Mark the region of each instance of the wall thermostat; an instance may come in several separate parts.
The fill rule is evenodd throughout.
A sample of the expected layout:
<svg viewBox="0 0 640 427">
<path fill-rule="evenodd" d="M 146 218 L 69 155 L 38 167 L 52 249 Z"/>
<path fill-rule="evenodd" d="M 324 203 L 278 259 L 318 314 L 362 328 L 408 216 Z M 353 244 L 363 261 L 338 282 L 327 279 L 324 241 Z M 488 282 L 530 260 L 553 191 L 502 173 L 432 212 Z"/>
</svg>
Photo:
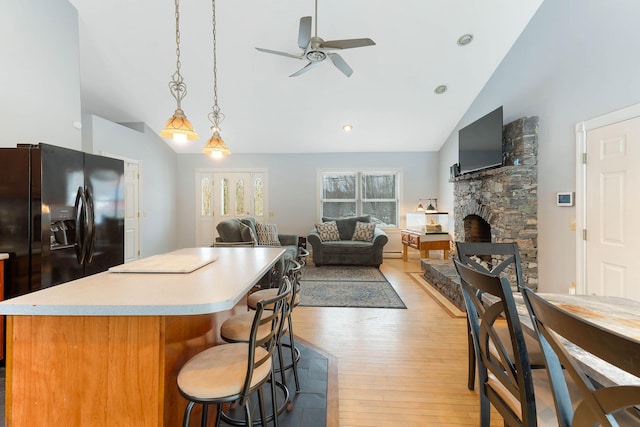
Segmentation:
<svg viewBox="0 0 640 427">
<path fill-rule="evenodd" d="M 574 193 L 572 192 L 558 192 L 556 202 L 557 202 L 557 206 L 574 206 Z"/>
</svg>

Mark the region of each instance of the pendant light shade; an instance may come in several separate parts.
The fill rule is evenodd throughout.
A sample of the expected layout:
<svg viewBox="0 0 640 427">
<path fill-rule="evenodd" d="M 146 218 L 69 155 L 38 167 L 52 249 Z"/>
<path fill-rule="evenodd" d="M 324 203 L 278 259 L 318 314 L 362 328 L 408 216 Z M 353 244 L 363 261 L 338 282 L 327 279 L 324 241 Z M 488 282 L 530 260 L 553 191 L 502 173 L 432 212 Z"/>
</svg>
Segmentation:
<svg viewBox="0 0 640 427">
<path fill-rule="evenodd" d="M 202 153 L 209 155 L 215 158 L 219 158 L 225 155 L 231 154 L 230 150 L 229 150 L 217 131 L 215 131 L 211 137 L 204 148 L 203 147 Z"/>
<path fill-rule="evenodd" d="M 180 57 L 180 41 L 179 20 L 180 16 L 179 9 L 179 0 L 175 0 L 176 45 L 176 72 L 173 74 L 172 79 L 169 83 L 170 94 L 176 99 L 177 107 L 173 116 L 168 120 L 164 128 L 160 133 L 160 137 L 171 138 L 177 142 L 185 142 L 199 139 L 198 135 L 184 113 L 181 107 L 181 102 L 187 93 L 187 88 L 180 71 L 181 66 Z"/>
<path fill-rule="evenodd" d="M 194 130 L 190 122 L 184 114 L 183 109 L 177 108 L 173 116 L 167 121 L 164 129 L 160 133 L 160 137 L 171 138 L 178 142 L 182 142 L 191 141 L 199 139 L 199 135 Z"/>
</svg>

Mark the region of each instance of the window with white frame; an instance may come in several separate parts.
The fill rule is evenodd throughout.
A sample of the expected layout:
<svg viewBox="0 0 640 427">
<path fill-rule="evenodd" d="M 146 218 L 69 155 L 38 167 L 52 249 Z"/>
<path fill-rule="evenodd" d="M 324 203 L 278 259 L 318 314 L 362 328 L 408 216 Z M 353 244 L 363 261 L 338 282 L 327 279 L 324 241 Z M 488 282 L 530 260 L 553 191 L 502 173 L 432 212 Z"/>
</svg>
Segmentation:
<svg viewBox="0 0 640 427">
<path fill-rule="evenodd" d="M 381 227 L 398 227 L 398 208 L 399 204 L 398 197 L 400 193 L 399 171 L 373 171 L 358 170 L 354 171 L 320 171 L 321 216 L 328 217 L 341 217 L 365 215 L 370 215 L 373 221 Z"/>
</svg>

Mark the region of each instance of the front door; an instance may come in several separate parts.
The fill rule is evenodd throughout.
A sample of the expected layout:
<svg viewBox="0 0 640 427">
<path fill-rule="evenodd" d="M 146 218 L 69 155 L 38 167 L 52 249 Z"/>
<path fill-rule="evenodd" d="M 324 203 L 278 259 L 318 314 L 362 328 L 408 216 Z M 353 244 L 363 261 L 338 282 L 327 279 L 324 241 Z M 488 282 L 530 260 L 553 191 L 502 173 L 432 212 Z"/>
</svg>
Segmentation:
<svg viewBox="0 0 640 427">
<path fill-rule="evenodd" d="M 640 158 L 640 117 L 638 117 L 587 131 L 586 144 L 587 160 L 585 198 L 586 242 L 586 294 L 617 296 L 640 300 L 640 224 L 637 219 L 640 202 L 637 191 L 640 184 L 640 169 L 638 165 Z"/>
<path fill-rule="evenodd" d="M 253 216 L 257 222 L 266 222 L 267 216 L 267 194 L 266 171 L 260 170 L 239 171 L 200 170 L 196 172 L 196 205 L 197 218 L 196 225 L 196 246 L 211 246 L 216 236 L 215 226 L 222 220 L 247 216 Z"/>
</svg>

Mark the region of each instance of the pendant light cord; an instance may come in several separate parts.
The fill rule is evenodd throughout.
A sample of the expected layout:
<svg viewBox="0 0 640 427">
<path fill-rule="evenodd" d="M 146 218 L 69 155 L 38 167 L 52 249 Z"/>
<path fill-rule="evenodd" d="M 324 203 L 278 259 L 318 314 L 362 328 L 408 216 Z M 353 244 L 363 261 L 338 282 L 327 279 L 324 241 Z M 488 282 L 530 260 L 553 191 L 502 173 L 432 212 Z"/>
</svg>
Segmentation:
<svg viewBox="0 0 640 427">
<path fill-rule="evenodd" d="M 216 13 L 215 0 L 212 0 L 212 25 L 213 47 L 213 71 L 214 83 L 213 88 L 214 100 L 213 111 L 209 115 L 209 119 L 213 124 L 213 128 L 214 132 L 220 132 L 220 123 L 224 118 L 224 114 L 222 113 L 218 104 L 217 85 L 217 56 L 216 23 Z"/>
<path fill-rule="evenodd" d="M 180 50 L 180 33 L 179 22 L 180 18 L 179 5 L 179 0 L 175 0 L 175 13 L 176 35 L 175 39 L 176 41 L 176 59 L 177 57 L 176 63 L 177 73 L 180 74 L 181 63 L 180 58 L 181 51 Z"/>
<path fill-rule="evenodd" d="M 178 111 L 181 111 L 181 100 L 187 95 L 187 89 L 180 71 L 181 69 L 180 52 L 180 35 L 179 22 L 180 18 L 179 7 L 179 0 L 175 0 L 175 13 L 176 35 L 176 72 L 173 74 L 172 79 L 169 83 L 169 88 L 172 95 L 176 100 Z"/>
</svg>

